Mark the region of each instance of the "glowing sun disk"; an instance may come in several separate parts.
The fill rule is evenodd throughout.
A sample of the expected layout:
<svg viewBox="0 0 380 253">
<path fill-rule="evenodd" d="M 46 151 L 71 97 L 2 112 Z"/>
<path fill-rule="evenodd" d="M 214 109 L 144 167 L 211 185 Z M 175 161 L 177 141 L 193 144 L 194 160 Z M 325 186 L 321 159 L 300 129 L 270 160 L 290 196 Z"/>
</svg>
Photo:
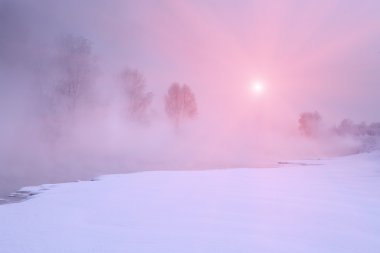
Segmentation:
<svg viewBox="0 0 380 253">
<path fill-rule="evenodd" d="M 252 92 L 257 93 L 255 94 L 259 94 L 263 93 L 264 89 L 264 85 L 263 83 L 259 81 L 256 81 L 251 84 L 251 88 Z"/>
</svg>

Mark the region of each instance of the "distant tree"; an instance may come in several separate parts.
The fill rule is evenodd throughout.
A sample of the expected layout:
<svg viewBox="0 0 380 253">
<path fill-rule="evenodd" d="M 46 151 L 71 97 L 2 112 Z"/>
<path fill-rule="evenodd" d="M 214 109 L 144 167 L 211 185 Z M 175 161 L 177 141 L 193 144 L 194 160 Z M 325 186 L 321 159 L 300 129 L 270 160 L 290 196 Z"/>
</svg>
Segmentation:
<svg viewBox="0 0 380 253">
<path fill-rule="evenodd" d="M 169 88 L 167 94 L 165 98 L 165 109 L 168 116 L 174 123 L 176 128 L 179 128 L 180 123 L 182 120 L 194 118 L 197 114 L 197 106 L 196 99 L 194 94 L 189 87 L 185 84 L 181 86 L 181 85 L 177 83 L 173 83 Z"/>
<path fill-rule="evenodd" d="M 89 95 L 93 78 L 95 67 L 95 59 L 92 53 L 92 49 L 90 41 L 85 38 L 80 36 L 78 37 L 70 35 L 59 38 L 57 45 L 57 59 L 56 57 L 58 82 L 56 90 L 61 99 L 69 110 L 75 110 L 79 100 Z"/>
<path fill-rule="evenodd" d="M 364 136 L 380 136 L 380 123 L 378 122 L 374 122 L 368 125 L 367 124 L 363 122 L 358 124 L 349 119 L 344 119 L 335 129 L 335 133 L 342 136 L 353 136 L 357 137 Z"/>
<path fill-rule="evenodd" d="M 135 121 L 145 123 L 147 122 L 147 110 L 152 101 L 153 96 L 152 92 L 145 92 L 146 85 L 145 84 L 145 80 L 142 74 L 138 70 L 125 69 L 122 74 L 121 77 L 122 82 L 124 91 L 127 97 L 128 109 L 128 113 L 130 118 Z"/>
<path fill-rule="evenodd" d="M 299 122 L 299 129 L 302 134 L 309 137 L 315 136 L 319 133 L 321 125 L 322 119 L 319 113 L 317 112 L 305 112 L 300 115 Z"/>
<path fill-rule="evenodd" d="M 371 123 L 368 127 L 368 135 L 373 136 L 380 136 L 380 122 L 375 122 Z"/>
<path fill-rule="evenodd" d="M 353 121 L 349 119 L 343 119 L 340 124 L 334 129 L 336 134 L 343 136 L 348 135 L 353 135 L 355 131 L 356 126 L 355 125 Z"/>
<path fill-rule="evenodd" d="M 356 145 L 355 147 L 351 146 L 349 149 L 354 153 L 367 152 L 380 148 L 380 122 L 375 122 L 368 124 L 364 122 L 360 123 L 356 123 L 350 119 L 346 119 L 342 120 L 339 124 L 331 128 L 326 128 L 322 123 L 322 118 L 318 112 L 305 112 L 300 115 L 299 122 L 299 129 L 302 134 L 308 137 L 329 137 L 333 141 L 343 141 L 342 144 L 347 143 L 350 145 Z"/>
<path fill-rule="evenodd" d="M 78 106 L 84 102 L 88 102 L 91 97 L 97 67 L 95 58 L 93 55 L 90 41 L 81 36 L 65 35 L 57 39 L 53 53 L 50 58 L 41 64 L 38 69 L 38 92 L 41 99 L 38 104 L 43 125 L 46 141 L 53 144 L 64 135 L 66 129 L 71 122 L 70 116 L 76 110 Z"/>
</svg>

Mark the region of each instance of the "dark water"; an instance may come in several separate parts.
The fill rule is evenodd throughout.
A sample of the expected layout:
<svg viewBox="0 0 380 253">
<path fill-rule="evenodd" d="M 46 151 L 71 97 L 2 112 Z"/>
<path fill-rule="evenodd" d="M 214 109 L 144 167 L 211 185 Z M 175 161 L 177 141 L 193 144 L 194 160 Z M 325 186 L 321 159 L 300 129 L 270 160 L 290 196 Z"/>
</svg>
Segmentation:
<svg viewBox="0 0 380 253">
<path fill-rule="evenodd" d="M 0 170 L 0 204 L 13 203 L 23 200 L 28 197 L 27 193 L 18 194 L 18 192 L 22 187 L 31 186 L 36 186 L 44 184 L 51 184 L 71 182 L 91 180 L 102 175 L 110 174 L 129 173 L 133 173 L 147 171 L 190 170 L 205 170 L 239 168 L 271 168 L 279 166 L 279 163 L 270 161 L 271 162 L 260 162 L 253 164 L 239 164 L 217 165 L 186 165 L 182 164 L 172 165 L 144 164 L 143 162 L 139 165 L 133 165 L 116 167 L 104 166 L 83 167 L 79 166 L 63 167 L 58 170 L 53 168 L 27 166 L 19 167 L 10 167 L 13 169 L 4 169 Z"/>
<path fill-rule="evenodd" d="M 29 195 L 24 193 L 19 194 L 19 190 L 24 187 L 29 186 L 36 186 L 44 184 L 53 184 L 60 183 L 81 181 L 90 180 L 99 176 L 106 174 L 123 173 L 127 173 L 136 172 L 137 170 L 130 169 L 108 170 L 81 170 L 76 173 L 71 170 L 67 169 L 67 174 L 63 171 L 57 172 L 56 170 L 53 175 L 53 169 L 51 173 L 46 173 L 46 170 L 30 169 L 26 169 L 20 170 L 19 167 L 15 174 L 15 170 L 9 170 L 7 174 L 4 169 L 0 175 L 0 204 L 10 203 L 17 202 L 23 199 Z"/>
</svg>

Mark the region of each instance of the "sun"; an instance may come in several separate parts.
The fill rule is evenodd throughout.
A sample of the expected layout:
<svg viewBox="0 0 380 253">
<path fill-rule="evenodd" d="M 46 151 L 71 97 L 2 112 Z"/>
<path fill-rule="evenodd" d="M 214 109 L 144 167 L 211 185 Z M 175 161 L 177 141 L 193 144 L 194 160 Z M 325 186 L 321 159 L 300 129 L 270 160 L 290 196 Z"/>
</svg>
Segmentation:
<svg viewBox="0 0 380 253">
<path fill-rule="evenodd" d="M 265 89 L 265 86 L 263 82 L 259 81 L 255 81 L 253 82 L 252 82 L 250 87 L 252 92 L 258 95 L 259 95 L 263 93 Z"/>
</svg>

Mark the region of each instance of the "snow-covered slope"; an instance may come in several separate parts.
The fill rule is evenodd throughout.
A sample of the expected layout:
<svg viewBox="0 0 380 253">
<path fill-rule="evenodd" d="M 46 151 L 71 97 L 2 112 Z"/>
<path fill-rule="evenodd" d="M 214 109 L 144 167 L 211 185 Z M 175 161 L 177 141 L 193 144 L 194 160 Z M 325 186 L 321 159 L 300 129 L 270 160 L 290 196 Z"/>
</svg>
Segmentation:
<svg viewBox="0 0 380 253">
<path fill-rule="evenodd" d="M 236 253 L 249 252 L 287 252 L 291 253 L 302 252 L 358 252 L 375 253 L 380 252 L 380 153 L 372 153 L 335 159 L 309 162 L 315 165 L 303 166 L 309 163 L 304 161 L 298 164 L 283 164 L 279 168 L 267 169 L 239 169 L 204 171 L 150 172 L 107 176 L 96 181 L 43 186 L 43 192 L 24 202 L 0 206 L 0 253 L 88 252 L 175 253 L 226 252 Z M 33 193 L 37 193 L 38 189 L 32 187 Z"/>
</svg>

